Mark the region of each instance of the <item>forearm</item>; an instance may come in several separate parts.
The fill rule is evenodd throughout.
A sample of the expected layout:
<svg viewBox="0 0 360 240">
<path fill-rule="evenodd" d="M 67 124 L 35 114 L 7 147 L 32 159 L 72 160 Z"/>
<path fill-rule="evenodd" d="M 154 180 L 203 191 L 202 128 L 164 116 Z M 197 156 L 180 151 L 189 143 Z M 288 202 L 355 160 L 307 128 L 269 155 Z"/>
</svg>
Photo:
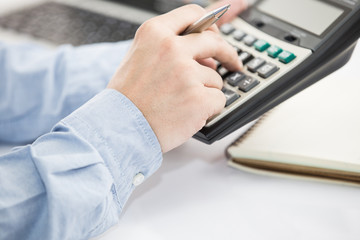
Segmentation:
<svg viewBox="0 0 360 240">
<path fill-rule="evenodd" d="M 55 50 L 48 49 L 32 45 L 7 45 L 0 43 L 0 141 L 18 143 L 31 142 L 37 137 L 49 131 L 54 124 L 72 112 L 106 87 L 113 74 L 127 50 L 130 42 L 109 43 L 90 45 L 81 47 L 63 46 Z"/>
<path fill-rule="evenodd" d="M 50 133 L 44 135 L 38 139 L 31 145 L 16 149 L 10 153 L 0 158 L 0 238 L 9 239 L 82 239 L 98 235 L 116 223 L 119 215 L 128 197 L 134 188 L 133 181 L 134 176 L 140 172 L 147 178 L 158 168 L 161 162 L 161 152 L 159 144 L 149 125 L 140 112 L 129 100 L 119 93 L 113 90 L 106 90 L 57 124 Z"/>
</svg>

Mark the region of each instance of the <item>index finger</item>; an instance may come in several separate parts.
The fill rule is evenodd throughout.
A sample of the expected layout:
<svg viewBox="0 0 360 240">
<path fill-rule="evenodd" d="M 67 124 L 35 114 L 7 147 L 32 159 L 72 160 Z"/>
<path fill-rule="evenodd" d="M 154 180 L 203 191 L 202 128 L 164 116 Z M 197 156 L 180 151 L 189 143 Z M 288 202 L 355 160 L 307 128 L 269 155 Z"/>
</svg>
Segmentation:
<svg viewBox="0 0 360 240">
<path fill-rule="evenodd" d="M 194 59 L 199 60 L 197 59 L 213 58 L 219 61 L 226 68 L 231 71 L 237 71 L 242 69 L 242 62 L 238 59 L 237 51 L 218 34 L 211 31 L 203 31 L 205 32 L 187 35 L 180 38 L 183 42 L 183 46 L 186 46 L 186 49 L 182 50 L 189 53 Z"/>
<path fill-rule="evenodd" d="M 155 17 L 156 20 L 160 22 L 163 26 L 168 28 L 173 31 L 176 35 L 178 35 L 185 31 L 186 28 L 193 23 L 199 19 L 205 14 L 206 14 L 206 10 L 198 5 L 194 4 L 189 4 L 171 11 L 165 14 Z M 216 28 L 212 27 L 210 28 L 213 30 Z"/>
</svg>

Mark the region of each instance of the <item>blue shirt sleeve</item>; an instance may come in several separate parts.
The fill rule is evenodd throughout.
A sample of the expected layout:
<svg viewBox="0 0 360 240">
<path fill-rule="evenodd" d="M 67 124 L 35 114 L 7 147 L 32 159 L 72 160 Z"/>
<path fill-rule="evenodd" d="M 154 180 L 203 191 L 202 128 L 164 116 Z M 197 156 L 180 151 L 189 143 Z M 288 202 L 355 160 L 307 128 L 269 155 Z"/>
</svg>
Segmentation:
<svg viewBox="0 0 360 240">
<path fill-rule="evenodd" d="M 56 49 L 51 49 L 32 44 L 10 44 L 0 43 L 0 142 L 17 143 L 30 143 L 39 136 L 50 131 L 53 125 L 72 112 L 105 88 L 128 49 L 131 41 L 115 43 L 103 43 L 77 47 L 73 47 L 69 45 L 62 46 Z"/>
<path fill-rule="evenodd" d="M 86 239 L 100 234 L 116 223 L 126 201 L 134 188 L 133 178 L 140 173 L 147 178 L 160 166 L 162 159 L 161 148 L 154 133 L 142 114 L 130 100 L 115 90 L 106 89 L 102 91 L 92 99 L 55 125 L 52 130 L 39 138 L 32 144 L 14 149 L 9 153 L 0 157 L 0 239 Z"/>
</svg>

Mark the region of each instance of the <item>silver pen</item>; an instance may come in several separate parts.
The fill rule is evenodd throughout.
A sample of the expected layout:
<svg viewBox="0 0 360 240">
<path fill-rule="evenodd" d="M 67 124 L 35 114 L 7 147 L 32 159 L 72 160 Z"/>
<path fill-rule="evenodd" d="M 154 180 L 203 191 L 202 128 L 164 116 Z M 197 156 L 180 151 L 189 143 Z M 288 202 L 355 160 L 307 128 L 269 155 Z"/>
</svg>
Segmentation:
<svg viewBox="0 0 360 240">
<path fill-rule="evenodd" d="M 224 6 L 214 10 L 208 13 L 197 21 L 189 26 L 185 30 L 181 35 L 186 35 L 192 33 L 199 33 L 205 30 L 218 21 L 223 14 L 230 8 L 230 4 L 228 4 Z"/>
</svg>

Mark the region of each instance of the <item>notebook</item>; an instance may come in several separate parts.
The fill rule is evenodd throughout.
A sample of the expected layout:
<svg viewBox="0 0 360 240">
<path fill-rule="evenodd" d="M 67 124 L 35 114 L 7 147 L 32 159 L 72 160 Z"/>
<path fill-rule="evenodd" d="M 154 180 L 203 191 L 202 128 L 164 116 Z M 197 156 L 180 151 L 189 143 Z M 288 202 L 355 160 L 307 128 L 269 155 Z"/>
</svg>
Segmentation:
<svg viewBox="0 0 360 240">
<path fill-rule="evenodd" d="M 265 115 L 246 133 L 229 146 L 226 151 L 230 161 L 230 165 L 241 168 L 257 169 L 281 173 L 292 174 L 360 183 L 360 80 L 355 71 L 360 64 L 359 49 L 348 65 L 278 106 Z"/>
</svg>

